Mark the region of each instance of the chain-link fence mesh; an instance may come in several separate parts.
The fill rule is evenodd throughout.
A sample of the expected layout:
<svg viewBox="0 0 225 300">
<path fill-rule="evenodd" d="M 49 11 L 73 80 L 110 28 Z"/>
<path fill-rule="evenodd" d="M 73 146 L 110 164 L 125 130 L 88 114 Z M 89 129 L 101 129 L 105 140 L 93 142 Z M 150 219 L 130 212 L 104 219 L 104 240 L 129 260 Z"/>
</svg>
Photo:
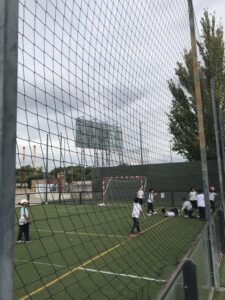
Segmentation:
<svg viewBox="0 0 225 300">
<path fill-rule="evenodd" d="M 186 54 L 191 48 L 188 2 L 175 0 L 159 1 L 127 1 L 19 0 L 18 37 L 17 124 L 15 217 L 15 237 L 13 291 L 13 299 L 153 299 L 165 285 L 182 258 L 195 241 L 206 223 L 198 219 L 198 211 L 194 209 L 192 218 L 184 218 L 184 214 L 167 219 L 161 210 L 175 208 L 181 209 L 184 197 L 188 198 L 191 187 L 202 188 L 202 177 L 200 164 L 189 164 L 184 154 L 176 151 L 169 124 L 172 102 L 175 96 L 173 85 L 179 85 L 177 66 L 185 65 Z M 218 188 L 217 162 L 213 161 L 210 166 L 210 183 Z M 135 207 L 141 210 L 139 227 Z M 29 200 L 29 207 L 25 203 L 25 199 Z M 137 204 L 139 197 L 143 201 Z"/>
</svg>

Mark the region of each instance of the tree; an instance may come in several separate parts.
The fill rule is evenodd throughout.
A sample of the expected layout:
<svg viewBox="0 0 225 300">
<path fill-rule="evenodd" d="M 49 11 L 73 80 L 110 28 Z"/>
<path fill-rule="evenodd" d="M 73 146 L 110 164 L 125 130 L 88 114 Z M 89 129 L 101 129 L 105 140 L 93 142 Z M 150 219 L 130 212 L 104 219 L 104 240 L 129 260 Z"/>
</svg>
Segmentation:
<svg viewBox="0 0 225 300">
<path fill-rule="evenodd" d="M 44 175 L 42 167 L 35 168 L 29 165 L 25 165 L 27 166 L 23 166 L 20 168 L 16 169 L 16 183 L 19 184 L 23 185 L 24 183 L 28 184 L 29 187 L 32 179 L 43 179 L 44 177 Z"/>
<path fill-rule="evenodd" d="M 208 11 L 205 11 L 204 15 L 201 20 L 201 42 L 198 42 L 199 51 L 201 55 L 202 61 L 199 65 L 200 72 L 201 88 L 206 143 L 207 159 L 210 160 L 216 158 L 215 138 L 210 93 L 210 80 L 214 77 L 215 83 L 215 97 L 217 109 L 221 109 L 224 113 L 225 107 L 225 59 L 224 52 L 223 29 L 221 25 L 216 26 L 215 17 L 214 15 L 210 17 Z M 184 50 L 183 63 L 178 62 L 175 71 L 178 81 L 171 79 L 168 83 L 170 91 L 173 97 L 170 112 L 168 115 L 169 121 L 169 131 L 173 137 L 172 150 L 177 152 L 185 157 L 190 161 L 196 160 L 200 160 L 200 152 L 198 132 L 197 112 L 196 107 L 194 87 L 194 76 L 191 50 Z"/>
<path fill-rule="evenodd" d="M 59 168 L 59 167 L 54 169 L 49 172 L 49 176 L 53 177 L 51 178 L 55 178 L 59 175 L 57 174 L 63 174 L 65 177 L 65 181 L 68 183 L 72 183 L 70 182 L 74 181 L 91 180 L 91 174 L 92 170 L 90 167 L 78 166 L 66 166 L 68 167 Z"/>
</svg>

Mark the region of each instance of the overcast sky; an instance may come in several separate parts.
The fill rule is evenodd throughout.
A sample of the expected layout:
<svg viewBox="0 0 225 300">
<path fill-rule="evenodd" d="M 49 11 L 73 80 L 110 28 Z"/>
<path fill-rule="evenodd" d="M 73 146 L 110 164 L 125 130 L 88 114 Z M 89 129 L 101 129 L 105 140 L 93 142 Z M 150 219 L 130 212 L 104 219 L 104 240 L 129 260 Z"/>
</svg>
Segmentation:
<svg viewBox="0 0 225 300">
<path fill-rule="evenodd" d="M 118 126 L 123 130 L 123 140 L 127 158 L 130 163 L 140 161 L 140 141 L 142 137 L 144 162 L 166 162 L 179 159 L 170 150 L 170 142 L 171 138 L 168 133 L 167 116 L 171 103 L 171 94 L 168 89 L 168 79 L 176 80 L 174 70 L 177 61 L 182 62 L 182 54 L 184 49 L 190 49 L 190 34 L 188 16 L 187 1 L 173 0 L 157 0 L 107 1 L 95 0 L 96 1 L 79 0 L 38 1 L 32 0 L 27 1 L 19 0 L 20 6 L 18 69 L 18 126 L 17 130 L 18 144 L 24 145 L 31 144 L 28 152 L 32 152 L 32 144 L 38 145 L 36 151 L 40 153 L 40 159 L 45 156 L 46 133 L 49 133 L 49 144 L 52 150 L 52 160 L 56 161 L 59 154 L 61 134 L 65 142 L 66 148 L 65 154 L 69 163 L 81 160 L 80 149 L 76 148 L 75 141 L 75 124 L 76 118 L 83 118 Z M 222 17 L 225 11 L 225 0 L 193 0 L 195 14 L 198 22 L 203 15 L 205 9 L 209 9 L 210 13 L 216 12 L 217 22 Z M 90 163 L 93 164 L 93 151 L 87 149 Z M 140 136 L 140 121 L 142 126 Z"/>
<path fill-rule="evenodd" d="M 198 20 L 200 20 L 204 12 L 204 9 L 208 9 L 211 13 L 215 12 L 217 21 L 221 20 L 224 28 L 225 22 L 225 0 L 193 0 L 193 2 L 196 18 Z"/>
</svg>

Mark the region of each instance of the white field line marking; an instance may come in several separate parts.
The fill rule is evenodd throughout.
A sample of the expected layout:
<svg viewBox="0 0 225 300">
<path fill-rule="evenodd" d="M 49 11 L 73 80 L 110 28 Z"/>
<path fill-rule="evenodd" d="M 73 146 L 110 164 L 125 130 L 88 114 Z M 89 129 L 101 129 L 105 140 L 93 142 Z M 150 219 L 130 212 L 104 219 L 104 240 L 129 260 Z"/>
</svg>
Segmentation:
<svg viewBox="0 0 225 300">
<path fill-rule="evenodd" d="M 98 270 L 87 268 L 79 267 L 78 270 L 83 270 L 87 272 L 93 272 L 98 273 L 111 275 L 116 276 L 127 277 L 136 279 L 140 279 L 150 281 L 161 282 L 166 283 L 166 280 L 161 279 L 157 279 L 149 277 L 132 275 L 128 274 L 114 272 Z M 41 265 L 45 265 L 55 267 L 63 268 L 67 268 L 72 269 L 72 267 L 70 267 L 63 265 L 53 264 L 41 262 L 24 260 L 16 259 L 14 260 L 18 262 L 31 263 Z"/>
<path fill-rule="evenodd" d="M 82 232 L 70 231 L 54 230 L 41 229 L 37 229 L 35 230 L 30 230 L 32 231 L 36 231 L 36 230 L 41 232 L 45 232 L 60 234 L 62 233 L 65 234 L 82 235 L 87 236 L 99 236 L 104 237 L 121 238 L 125 238 L 128 236 L 116 235 L 109 235 L 105 234 L 89 233 Z"/>
<path fill-rule="evenodd" d="M 83 270 L 91 272 L 101 273 L 106 274 L 117 276 L 127 277 L 131 278 L 140 279 L 151 281 L 160 282 L 164 282 L 165 284 L 166 280 L 161 279 L 157 279 L 148 277 L 139 276 L 127 274 L 111 272 L 107 271 L 96 270 L 87 268 L 81 268 L 83 267 L 79 268 L 79 270 Z"/>
<path fill-rule="evenodd" d="M 84 267 L 104 256 L 125 244 L 126 242 L 130 242 L 132 240 L 128 238 L 122 242 L 108 249 L 93 257 L 88 260 L 80 265 L 71 269 L 67 272 L 58 277 L 43 285 L 37 289 L 22 297 L 20 300 L 24 300 L 29 299 L 34 295 L 41 292 L 47 288 L 51 286 L 65 278 L 78 270 L 80 269 L 78 268 Z M 152 226 L 148 227 L 144 232 L 149 230 L 168 220 L 168 218 L 158 222 Z"/>
<path fill-rule="evenodd" d="M 68 266 L 56 264 L 52 264 L 43 262 L 34 261 L 28 260 L 14 259 L 14 261 L 19 262 L 29 263 L 36 264 L 49 266 L 56 267 L 64 268 L 68 268 Z M 71 268 L 70 266 L 69 268 Z"/>
</svg>

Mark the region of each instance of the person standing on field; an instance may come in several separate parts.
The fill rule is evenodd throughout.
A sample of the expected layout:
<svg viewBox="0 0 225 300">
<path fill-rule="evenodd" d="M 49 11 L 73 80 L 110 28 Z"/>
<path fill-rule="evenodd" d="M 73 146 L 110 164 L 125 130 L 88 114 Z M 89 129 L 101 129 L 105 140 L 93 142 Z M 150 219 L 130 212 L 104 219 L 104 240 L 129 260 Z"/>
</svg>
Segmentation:
<svg viewBox="0 0 225 300">
<path fill-rule="evenodd" d="M 189 199 L 191 203 L 193 209 L 196 209 L 197 207 L 197 193 L 194 187 L 192 187 L 189 192 Z"/>
<path fill-rule="evenodd" d="M 20 210 L 19 227 L 19 231 L 17 239 L 17 243 L 22 243 L 24 242 L 22 239 L 23 233 L 24 235 L 25 242 L 26 242 L 30 242 L 29 229 L 29 225 L 30 223 L 29 218 L 29 214 L 28 210 L 29 202 L 27 199 L 22 199 L 19 203 L 21 206 Z"/>
<path fill-rule="evenodd" d="M 143 205 L 144 197 L 144 188 L 142 184 L 138 191 L 136 196 L 140 204 Z"/>
<path fill-rule="evenodd" d="M 142 212 L 143 214 L 144 219 L 145 217 L 142 208 L 142 206 L 140 202 L 137 197 L 134 200 L 132 212 L 132 214 L 131 216 L 133 220 L 133 224 L 130 235 L 131 239 L 133 237 L 135 237 L 136 233 L 138 234 L 142 234 L 141 233 L 139 222 L 140 213 Z"/>
<path fill-rule="evenodd" d="M 215 188 L 214 187 L 210 187 L 209 194 L 210 206 L 213 214 L 215 211 L 215 197 L 219 195 L 215 192 Z"/>
<path fill-rule="evenodd" d="M 199 218 L 203 220 L 205 220 L 205 197 L 203 192 L 201 191 L 203 190 L 199 190 L 197 196 L 197 205 L 199 212 Z"/>
<path fill-rule="evenodd" d="M 155 193 L 153 188 L 152 188 L 148 190 L 150 191 L 149 192 L 147 206 L 148 204 L 147 211 L 147 215 L 150 216 L 151 216 L 150 210 L 153 214 L 154 214 L 158 213 L 154 211 L 153 203 L 154 201 L 154 196 L 158 194 L 156 193 Z"/>
</svg>

